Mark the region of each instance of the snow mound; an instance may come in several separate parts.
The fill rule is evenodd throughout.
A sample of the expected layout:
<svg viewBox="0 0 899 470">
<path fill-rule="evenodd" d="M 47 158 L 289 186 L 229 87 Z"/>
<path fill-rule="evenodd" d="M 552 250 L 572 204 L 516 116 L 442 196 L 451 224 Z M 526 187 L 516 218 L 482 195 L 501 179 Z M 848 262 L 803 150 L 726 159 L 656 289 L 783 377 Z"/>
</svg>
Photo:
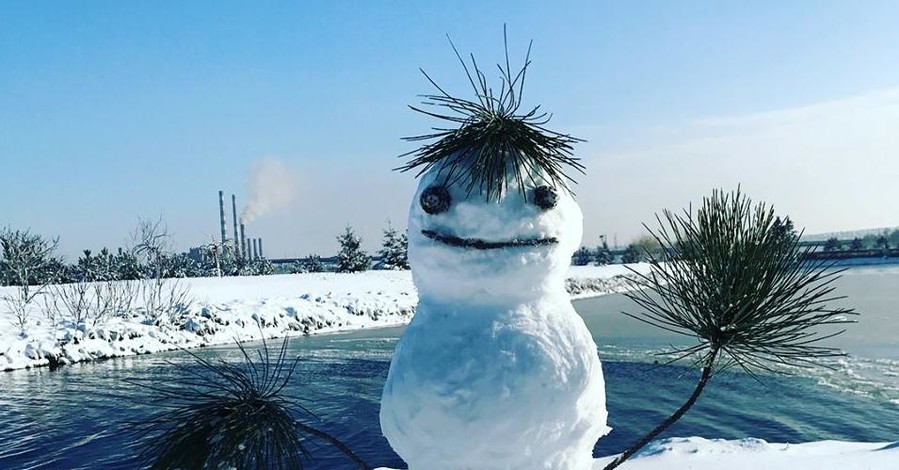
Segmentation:
<svg viewBox="0 0 899 470">
<path fill-rule="evenodd" d="M 797 444 L 769 443 L 760 439 L 749 438 L 736 440 L 708 439 L 697 437 L 665 439 L 653 442 L 632 458 L 617 468 L 623 470 L 792 470 L 896 470 L 899 466 L 899 441 L 892 443 L 862 443 L 830 440 Z M 594 459 L 592 470 L 602 470 L 615 456 Z M 393 470 L 385 466 L 374 470 Z"/>
<path fill-rule="evenodd" d="M 634 457 L 617 468 L 624 470 L 678 469 L 703 470 L 777 470 L 781 469 L 798 470 L 892 470 L 899 468 L 899 443 L 864 443 L 837 441 L 822 441 L 798 444 L 770 443 L 760 439 L 749 438 L 736 440 L 708 439 L 697 437 L 663 439 L 652 442 Z M 602 470 L 615 456 L 595 459 L 593 470 Z"/>
</svg>

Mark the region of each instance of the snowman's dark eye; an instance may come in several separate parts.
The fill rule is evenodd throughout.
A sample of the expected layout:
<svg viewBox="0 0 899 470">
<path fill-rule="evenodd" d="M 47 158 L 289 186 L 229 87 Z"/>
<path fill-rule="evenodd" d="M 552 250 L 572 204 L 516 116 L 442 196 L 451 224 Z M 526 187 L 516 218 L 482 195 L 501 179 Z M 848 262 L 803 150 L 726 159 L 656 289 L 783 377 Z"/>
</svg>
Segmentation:
<svg viewBox="0 0 899 470">
<path fill-rule="evenodd" d="M 534 192 L 534 204 L 545 210 L 551 209 L 557 205 L 558 195 L 556 189 L 550 186 L 543 185 L 536 188 Z"/>
<path fill-rule="evenodd" d="M 427 188 L 420 194 L 420 203 L 423 210 L 427 213 L 433 215 L 445 212 L 449 208 L 451 201 L 450 195 L 446 187 L 435 185 Z"/>
</svg>

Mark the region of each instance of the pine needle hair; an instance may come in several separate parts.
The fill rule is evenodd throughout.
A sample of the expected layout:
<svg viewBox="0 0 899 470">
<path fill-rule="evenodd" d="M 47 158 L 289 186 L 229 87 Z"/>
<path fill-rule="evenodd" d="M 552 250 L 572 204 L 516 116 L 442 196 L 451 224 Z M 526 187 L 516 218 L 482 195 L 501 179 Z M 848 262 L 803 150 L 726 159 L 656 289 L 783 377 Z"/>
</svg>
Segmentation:
<svg viewBox="0 0 899 470">
<path fill-rule="evenodd" d="M 432 133 L 403 138 L 404 141 L 419 142 L 431 141 L 412 151 L 402 154 L 399 158 L 412 157 L 411 161 L 395 169 L 404 172 L 418 168 L 417 178 L 437 166 L 446 186 L 462 185 L 469 194 L 476 191 L 488 200 L 498 200 L 506 193 L 508 181 L 515 180 L 521 192 L 525 192 L 525 182 L 540 177 L 541 183 L 568 190 L 566 181 L 575 182 L 565 171 L 565 166 L 584 174 L 584 167 L 573 154 L 573 144 L 584 140 L 545 128 L 553 115 L 540 110 L 539 105 L 525 111 L 521 109 L 524 84 L 530 61 L 531 41 L 522 67 L 514 74 L 510 65 L 507 36 L 504 28 L 505 64 L 497 64 L 500 74 L 501 87 L 498 92 L 488 85 L 486 77 L 471 53 L 469 66 L 450 39 L 450 44 L 465 72 L 477 99 L 469 100 L 453 96 L 446 91 L 421 68 L 422 73 L 438 93 L 421 95 L 423 107 L 409 106 L 412 110 L 437 119 L 458 125 L 457 128 L 434 127 Z"/>
</svg>

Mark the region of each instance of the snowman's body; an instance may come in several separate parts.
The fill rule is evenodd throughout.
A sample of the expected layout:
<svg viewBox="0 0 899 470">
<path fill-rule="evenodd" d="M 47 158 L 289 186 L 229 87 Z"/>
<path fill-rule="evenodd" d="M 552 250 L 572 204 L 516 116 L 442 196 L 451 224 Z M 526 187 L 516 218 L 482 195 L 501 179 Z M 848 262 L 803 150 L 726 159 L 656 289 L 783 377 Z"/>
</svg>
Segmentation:
<svg viewBox="0 0 899 470">
<path fill-rule="evenodd" d="M 572 254 L 581 241 L 582 214 L 566 189 L 558 190 L 558 202 L 551 208 L 539 208 L 532 202 L 533 183 L 522 192 L 513 180 L 499 201 L 490 201 L 445 182 L 438 170 L 424 175 L 409 215 L 409 258 L 420 299 L 416 314 L 397 346 L 382 398 L 380 419 L 384 435 L 412 470 L 456 470 L 529 469 L 582 470 L 590 468 L 594 443 L 607 431 L 603 376 L 594 341 L 581 318 L 575 313 L 563 284 Z M 446 209 L 430 215 L 419 204 L 422 193 L 435 185 L 445 187 L 452 201 Z M 531 175 L 530 181 L 541 181 L 540 175 Z"/>
</svg>

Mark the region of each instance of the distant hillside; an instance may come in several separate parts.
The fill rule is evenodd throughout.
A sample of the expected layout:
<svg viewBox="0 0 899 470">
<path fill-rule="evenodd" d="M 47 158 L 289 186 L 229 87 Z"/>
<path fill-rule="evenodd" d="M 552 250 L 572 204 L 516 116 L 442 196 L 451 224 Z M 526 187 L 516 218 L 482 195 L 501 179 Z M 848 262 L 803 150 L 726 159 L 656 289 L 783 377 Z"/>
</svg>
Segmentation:
<svg viewBox="0 0 899 470">
<path fill-rule="evenodd" d="M 887 227 L 857 230 L 834 232 L 807 235 L 803 235 L 802 240 L 805 241 L 824 241 L 830 238 L 834 237 L 840 240 L 850 240 L 856 238 L 863 238 L 869 235 L 879 236 L 885 232 L 889 234 L 896 230 L 899 230 L 899 226 L 892 227 Z"/>
</svg>

